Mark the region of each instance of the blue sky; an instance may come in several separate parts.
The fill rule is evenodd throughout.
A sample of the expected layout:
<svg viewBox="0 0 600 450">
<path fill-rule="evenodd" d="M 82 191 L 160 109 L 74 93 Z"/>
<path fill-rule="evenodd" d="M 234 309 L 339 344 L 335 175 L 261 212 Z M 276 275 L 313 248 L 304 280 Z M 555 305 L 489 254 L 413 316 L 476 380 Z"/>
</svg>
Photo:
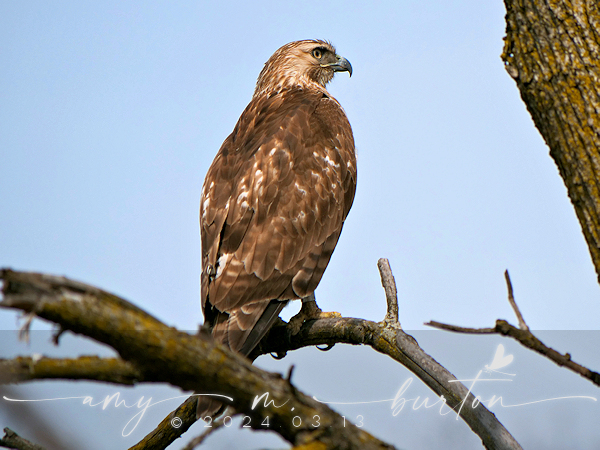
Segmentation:
<svg viewBox="0 0 600 450">
<path fill-rule="evenodd" d="M 420 330 L 429 319 L 467 326 L 491 326 L 498 317 L 517 323 L 507 301 L 503 270 L 510 269 L 517 300 L 530 327 L 540 330 L 597 330 L 600 311 L 597 279 L 579 226 L 560 175 L 500 59 L 504 33 L 503 2 L 323 2 L 212 3 L 208 2 L 2 2 L 0 12 L 0 266 L 65 275 L 113 291 L 180 329 L 194 330 L 202 320 L 199 303 L 199 250 L 198 205 L 203 178 L 216 152 L 252 95 L 255 80 L 265 61 L 279 46 L 296 39 L 321 38 L 331 40 L 355 68 L 352 78 L 340 73 L 328 88 L 345 109 L 353 128 L 358 152 L 358 188 L 355 202 L 334 255 L 316 294 L 321 307 L 350 316 L 380 321 L 386 310 L 376 265 L 378 257 L 389 257 L 398 284 L 401 320 L 405 329 Z M 16 330 L 16 313 L 0 311 L 0 329 Z M 291 306 L 284 313 L 288 318 L 295 310 Z"/>
</svg>

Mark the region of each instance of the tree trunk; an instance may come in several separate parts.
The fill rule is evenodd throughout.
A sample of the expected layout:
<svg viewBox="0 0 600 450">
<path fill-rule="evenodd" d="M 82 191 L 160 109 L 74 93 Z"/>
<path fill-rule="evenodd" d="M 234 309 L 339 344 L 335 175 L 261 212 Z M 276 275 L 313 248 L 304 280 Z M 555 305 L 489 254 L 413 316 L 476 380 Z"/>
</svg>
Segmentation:
<svg viewBox="0 0 600 450">
<path fill-rule="evenodd" d="M 597 0 L 504 0 L 507 9 L 505 46 L 502 56 L 508 73 L 516 82 L 522 97 L 538 129 L 542 135 L 565 183 L 588 245 L 600 282 L 600 94 L 600 11 Z"/>
</svg>

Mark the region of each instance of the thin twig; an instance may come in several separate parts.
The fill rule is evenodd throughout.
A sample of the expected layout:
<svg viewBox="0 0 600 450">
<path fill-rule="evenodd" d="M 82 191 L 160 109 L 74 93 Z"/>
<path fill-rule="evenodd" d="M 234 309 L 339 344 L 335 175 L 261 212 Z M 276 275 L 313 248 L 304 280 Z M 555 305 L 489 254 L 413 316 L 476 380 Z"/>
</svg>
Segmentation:
<svg viewBox="0 0 600 450">
<path fill-rule="evenodd" d="M 560 366 L 566 367 L 576 373 L 588 379 L 600 387 L 600 373 L 591 370 L 573 361 L 569 353 L 562 354 L 544 344 L 534 335 L 528 330 L 523 330 L 516 327 L 503 320 L 497 320 L 495 328 L 499 334 L 512 337 L 518 341 L 524 346 L 533 350 L 545 356 Z"/>
<path fill-rule="evenodd" d="M 449 331 L 470 334 L 498 334 L 511 337 L 518 341 L 524 346 L 545 356 L 560 366 L 566 367 L 591 381 L 600 387 L 600 374 L 576 363 L 572 361 L 569 352 L 564 355 L 542 343 L 529 329 L 525 330 L 516 327 L 503 320 L 497 320 L 495 328 L 469 328 L 456 326 L 432 321 L 425 324 L 425 325 Z"/>
<path fill-rule="evenodd" d="M 523 330 L 530 330 L 526 323 L 516 303 L 514 298 L 513 289 L 508 270 L 505 270 L 504 274 L 507 286 L 508 294 L 508 300 L 512 307 L 517 317 L 519 324 L 519 328 Z"/>
<path fill-rule="evenodd" d="M 545 356 L 558 365 L 562 367 L 566 367 L 591 381 L 600 387 L 600 374 L 572 361 L 569 352 L 564 355 L 542 343 L 530 330 L 526 324 L 515 302 L 514 297 L 513 290 L 508 271 L 505 271 L 505 278 L 507 283 L 509 300 L 520 322 L 520 327 L 518 328 L 510 324 L 504 320 L 497 320 L 494 328 L 471 328 L 463 327 L 432 321 L 425 324 L 425 325 L 449 331 L 470 334 L 498 334 L 512 337 L 524 346 Z"/>
<path fill-rule="evenodd" d="M 382 285 L 385 291 L 387 306 L 387 312 L 383 322 L 393 328 L 402 329 L 399 320 L 399 313 L 397 293 L 397 289 L 394 277 L 390 267 L 389 260 L 385 258 L 378 259 L 378 268 L 380 273 Z"/>
<path fill-rule="evenodd" d="M 449 331 L 465 333 L 470 334 L 493 334 L 497 333 L 496 328 L 469 328 L 446 324 L 434 321 L 426 322 L 425 325 Z"/>
<path fill-rule="evenodd" d="M 22 317 L 25 321 L 19 330 L 19 340 L 25 342 L 28 346 L 30 343 L 30 328 L 32 322 L 36 316 L 34 312 L 24 312 Z"/>
</svg>

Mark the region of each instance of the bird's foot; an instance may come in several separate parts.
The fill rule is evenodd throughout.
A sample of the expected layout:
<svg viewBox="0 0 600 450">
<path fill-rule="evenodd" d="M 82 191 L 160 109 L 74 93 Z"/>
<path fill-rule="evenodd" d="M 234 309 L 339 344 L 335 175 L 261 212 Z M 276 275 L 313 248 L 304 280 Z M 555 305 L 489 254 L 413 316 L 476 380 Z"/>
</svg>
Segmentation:
<svg viewBox="0 0 600 450">
<path fill-rule="evenodd" d="M 292 335 L 297 334 L 305 321 L 316 319 L 337 318 L 341 317 L 341 314 L 337 312 L 323 312 L 317 305 L 313 295 L 302 299 L 302 306 L 300 311 L 290 319 L 287 326 Z"/>
</svg>

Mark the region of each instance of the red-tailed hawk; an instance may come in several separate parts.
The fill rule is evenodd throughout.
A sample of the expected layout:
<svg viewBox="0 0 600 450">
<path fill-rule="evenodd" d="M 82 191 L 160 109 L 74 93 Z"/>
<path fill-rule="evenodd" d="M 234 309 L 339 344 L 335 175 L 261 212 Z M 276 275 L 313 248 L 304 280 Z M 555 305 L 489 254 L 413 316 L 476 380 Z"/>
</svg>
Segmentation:
<svg viewBox="0 0 600 450">
<path fill-rule="evenodd" d="M 325 89 L 337 71 L 353 72 L 350 63 L 338 55 L 330 43 L 319 40 L 303 40 L 284 45 L 269 58 L 259 76 L 252 99 L 240 117 L 233 131 L 223 143 L 206 176 L 202 192 L 200 218 L 202 256 L 201 297 L 204 316 L 214 338 L 247 356 L 272 325 L 287 302 L 294 299 L 310 299 L 328 264 L 353 201 L 356 183 L 356 158 L 352 130 L 342 106 Z"/>
</svg>

